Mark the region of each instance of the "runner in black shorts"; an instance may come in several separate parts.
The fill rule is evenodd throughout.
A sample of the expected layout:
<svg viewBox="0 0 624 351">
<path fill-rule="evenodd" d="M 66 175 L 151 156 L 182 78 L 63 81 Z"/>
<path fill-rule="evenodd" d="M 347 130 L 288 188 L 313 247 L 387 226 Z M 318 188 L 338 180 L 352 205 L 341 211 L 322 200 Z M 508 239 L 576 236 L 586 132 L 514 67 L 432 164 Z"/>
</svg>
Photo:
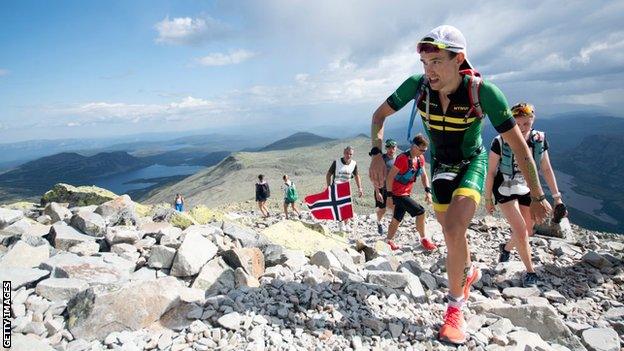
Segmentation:
<svg viewBox="0 0 624 351">
<path fill-rule="evenodd" d="M 392 241 L 399 226 L 403 219 L 406 212 L 416 219 L 416 228 L 420 236 L 421 245 L 428 251 L 434 250 L 437 246 L 425 236 L 425 209 L 410 197 L 414 182 L 420 176 L 425 192 L 425 201 L 431 204 L 431 191 L 427 174 L 424 170 L 425 160 L 423 153 L 427 150 L 428 142 L 423 135 L 419 134 L 413 140 L 409 151 L 401 154 L 397 157 L 392 168 L 388 174 L 386 183 L 386 187 L 391 190 L 392 199 L 394 203 L 394 211 L 393 218 L 388 229 L 387 242 L 393 251 L 400 248 Z"/>
</svg>

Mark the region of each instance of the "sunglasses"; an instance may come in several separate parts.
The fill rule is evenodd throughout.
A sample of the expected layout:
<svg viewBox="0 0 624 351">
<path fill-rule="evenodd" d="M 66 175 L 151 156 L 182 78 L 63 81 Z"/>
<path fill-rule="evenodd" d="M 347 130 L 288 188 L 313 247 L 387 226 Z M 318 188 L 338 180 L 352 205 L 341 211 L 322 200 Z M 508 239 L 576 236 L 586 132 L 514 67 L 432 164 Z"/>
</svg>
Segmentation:
<svg viewBox="0 0 624 351">
<path fill-rule="evenodd" d="M 519 105 L 513 106 L 511 110 L 513 117 L 526 116 L 533 116 L 534 114 L 534 109 L 532 105 L 528 104 L 523 104 Z"/>
<path fill-rule="evenodd" d="M 419 150 L 424 153 L 425 152 L 429 149 L 427 147 L 423 148 L 418 147 L 418 145 L 416 144 L 411 144 L 412 147 L 417 147 L 418 149 Z"/>
<path fill-rule="evenodd" d="M 440 51 L 441 50 L 456 49 L 461 50 L 462 48 L 461 47 L 451 46 L 447 45 L 443 43 L 427 41 L 422 41 L 417 44 L 417 53 L 436 53 Z"/>
</svg>

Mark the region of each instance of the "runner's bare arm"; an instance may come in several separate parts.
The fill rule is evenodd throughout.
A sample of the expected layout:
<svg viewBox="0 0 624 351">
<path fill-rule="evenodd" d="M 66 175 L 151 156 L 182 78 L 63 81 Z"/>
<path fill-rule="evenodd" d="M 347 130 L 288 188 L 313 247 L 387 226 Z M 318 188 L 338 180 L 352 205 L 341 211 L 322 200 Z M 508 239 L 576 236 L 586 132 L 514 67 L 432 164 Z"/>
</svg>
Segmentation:
<svg viewBox="0 0 624 351">
<path fill-rule="evenodd" d="M 372 117 L 371 131 L 371 135 L 372 147 L 377 147 L 381 149 L 383 137 L 384 127 L 384 123 L 386 118 L 396 112 L 390 106 L 385 100 L 377 109 L 374 113 Z"/>
<path fill-rule="evenodd" d="M 384 120 L 396 111 L 385 101 L 377 109 L 372 116 L 371 131 L 371 136 L 372 146 L 381 149 L 384 132 Z M 381 188 L 384 184 L 387 171 L 384 163 L 381 153 L 372 157 L 369 169 L 369 176 L 374 187 Z"/>
</svg>

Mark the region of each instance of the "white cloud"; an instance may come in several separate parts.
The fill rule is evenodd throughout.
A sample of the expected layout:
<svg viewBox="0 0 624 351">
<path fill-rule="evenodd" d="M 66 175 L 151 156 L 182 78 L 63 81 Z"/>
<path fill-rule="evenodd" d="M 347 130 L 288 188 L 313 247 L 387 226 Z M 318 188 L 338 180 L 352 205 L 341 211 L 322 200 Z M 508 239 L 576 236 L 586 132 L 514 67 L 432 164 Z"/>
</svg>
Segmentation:
<svg viewBox="0 0 624 351">
<path fill-rule="evenodd" d="M 207 16 L 203 18 L 182 17 L 170 19 L 167 17 L 155 25 L 155 29 L 159 32 L 155 42 L 160 43 L 182 45 L 195 45 L 213 40 L 216 40 L 228 35 L 231 29 L 228 25 L 211 17 Z"/>
<path fill-rule="evenodd" d="M 136 104 L 101 102 L 92 102 L 48 110 L 62 121 L 63 118 L 70 118 L 64 125 L 71 126 L 77 126 L 101 123 L 127 123 L 152 122 L 180 120 L 202 117 L 223 112 L 224 104 L 218 104 L 214 102 L 199 98 L 188 96 L 179 101 L 176 101 L 164 104 Z"/>
<path fill-rule="evenodd" d="M 4 76 L 9 74 L 10 72 L 9 70 L 5 69 L 0 69 L 0 76 Z"/>
<path fill-rule="evenodd" d="M 252 52 L 242 49 L 232 51 L 226 54 L 222 53 L 212 53 L 197 60 L 198 63 L 204 66 L 222 66 L 227 65 L 238 64 L 243 62 L 255 56 L 256 54 Z"/>
</svg>

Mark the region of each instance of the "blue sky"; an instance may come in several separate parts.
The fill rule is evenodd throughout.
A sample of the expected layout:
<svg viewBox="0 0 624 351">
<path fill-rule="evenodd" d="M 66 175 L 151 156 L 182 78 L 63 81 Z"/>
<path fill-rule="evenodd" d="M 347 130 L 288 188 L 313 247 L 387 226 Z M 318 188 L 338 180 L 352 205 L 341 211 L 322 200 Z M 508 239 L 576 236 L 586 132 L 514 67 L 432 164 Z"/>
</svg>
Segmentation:
<svg viewBox="0 0 624 351">
<path fill-rule="evenodd" d="M 324 125 L 367 124 L 374 109 L 408 76 L 422 71 L 414 43 L 430 29 L 442 23 L 453 24 L 465 33 L 470 61 L 488 78 L 501 87 L 511 103 L 528 99 L 542 115 L 580 110 L 599 110 L 622 116 L 620 104 L 624 96 L 624 30 L 620 22 L 624 15 L 624 1 L 504 1 L 453 2 L 383 1 L 266 1 L 1 1 L 0 6 L 0 141 L 5 142 L 33 139 L 104 137 L 149 132 L 213 129 L 219 131 L 266 129 L 284 124 L 301 129 Z"/>
</svg>

